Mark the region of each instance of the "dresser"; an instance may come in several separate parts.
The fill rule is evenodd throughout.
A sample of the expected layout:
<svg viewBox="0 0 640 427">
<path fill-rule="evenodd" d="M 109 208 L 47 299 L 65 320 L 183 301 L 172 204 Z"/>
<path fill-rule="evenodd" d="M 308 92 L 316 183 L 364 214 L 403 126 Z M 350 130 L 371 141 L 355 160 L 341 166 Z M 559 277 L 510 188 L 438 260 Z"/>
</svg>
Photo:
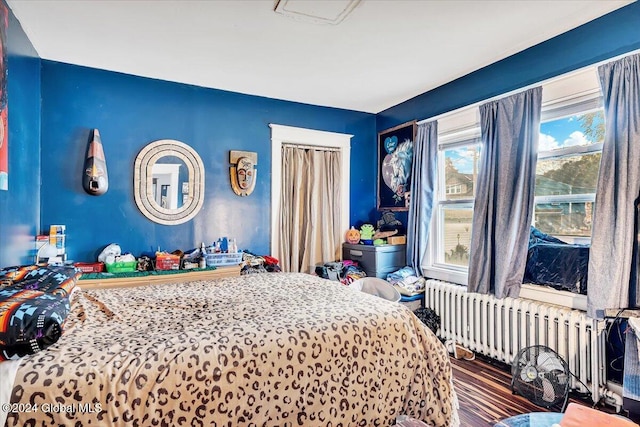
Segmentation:
<svg viewBox="0 0 640 427">
<path fill-rule="evenodd" d="M 97 289 L 120 288 L 140 286 L 154 284 L 175 283 L 200 280 L 209 280 L 227 277 L 236 277 L 240 276 L 240 265 L 234 265 L 230 266 L 218 267 L 216 269 L 198 270 L 191 271 L 187 270 L 182 273 L 159 275 L 149 275 L 133 277 L 118 277 L 112 278 L 108 277 L 96 279 L 77 280 L 77 285 L 82 289 Z"/>
<path fill-rule="evenodd" d="M 361 267 L 365 270 L 366 275 L 370 277 L 377 277 L 385 279 L 388 274 L 398 270 L 406 265 L 406 244 L 396 245 L 381 245 L 377 246 L 345 243 L 342 246 L 342 254 L 343 260 L 350 260 L 357 261 Z"/>
</svg>

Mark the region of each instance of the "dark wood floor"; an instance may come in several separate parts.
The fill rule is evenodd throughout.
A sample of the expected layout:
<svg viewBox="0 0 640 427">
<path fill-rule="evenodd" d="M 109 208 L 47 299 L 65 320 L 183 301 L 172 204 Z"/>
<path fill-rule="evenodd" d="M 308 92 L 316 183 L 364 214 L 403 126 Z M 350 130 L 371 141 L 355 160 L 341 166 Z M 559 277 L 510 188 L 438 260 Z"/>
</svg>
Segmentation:
<svg viewBox="0 0 640 427">
<path fill-rule="evenodd" d="M 454 379 L 454 385 L 460 405 L 459 412 L 461 427 L 492 427 L 496 422 L 514 415 L 532 412 L 547 412 L 547 409 L 539 407 L 521 396 L 512 394 L 510 385 L 511 377 L 509 366 L 478 357 L 473 361 L 457 360 L 451 357 Z M 580 400 L 573 396 L 569 401 L 590 406 L 592 402 Z"/>
</svg>

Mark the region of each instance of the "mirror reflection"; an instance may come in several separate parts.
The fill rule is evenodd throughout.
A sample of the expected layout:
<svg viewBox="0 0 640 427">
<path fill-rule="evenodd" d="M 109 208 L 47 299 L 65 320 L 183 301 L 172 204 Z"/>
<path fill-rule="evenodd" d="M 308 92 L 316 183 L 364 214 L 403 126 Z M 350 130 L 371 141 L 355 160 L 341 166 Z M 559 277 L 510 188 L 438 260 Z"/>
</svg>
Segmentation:
<svg viewBox="0 0 640 427">
<path fill-rule="evenodd" d="M 189 179 L 188 170 L 184 161 L 175 156 L 163 156 L 156 161 L 152 166 L 152 193 L 155 201 L 161 208 L 170 209 L 178 209 L 188 202 L 189 196 Z"/>
</svg>

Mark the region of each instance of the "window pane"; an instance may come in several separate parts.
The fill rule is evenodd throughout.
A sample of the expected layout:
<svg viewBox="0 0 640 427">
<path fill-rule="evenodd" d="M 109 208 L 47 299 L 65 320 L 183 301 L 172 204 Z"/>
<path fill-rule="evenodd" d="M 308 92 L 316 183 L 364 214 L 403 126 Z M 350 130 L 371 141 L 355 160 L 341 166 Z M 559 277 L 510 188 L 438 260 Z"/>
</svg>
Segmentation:
<svg viewBox="0 0 640 427">
<path fill-rule="evenodd" d="M 563 157 L 553 157 L 542 160 L 538 160 L 536 171 L 535 196 L 559 195 L 582 194 L 595 194 L 598 174 L 600 162 L 601 152 L 581 154 Z"/>
<path fill-rule="evenodd" d="M 474 197 L 474 193 L 477 176 L 480 146 L 478 145 L 464 147 L 444 150 L 445 174 L 445 200 L 466 199 L 470 199 Z"/>
<path fill-rule="evenodd" d="M 443 240 L 440 244 L 440 251 L 441 257 L 439 261 L 444 263 L 457 265 L 468 266 L 473 209 L 470 207 L 445 206 L 441 207 L 440 218 L 442 218 L 444 223 L 442 228 L 443 232 Z"/>
<path fill-rule="evenodd" d="M 603 142 L 605 129 L 603 109 L 596 111 L 545 122 L 540 124 L 539 147 L 539 152 L 550 151 L 578 146 L 586 146 L 596 143 Z"/>
<path fill-rule="evenodd" d="M 534 226 L 545 233 L 555 235 L 582 236 L 587 237 L 591 236 L 593 202 L 560 202 L 556 203 L 540 203 L 536 204 L 534 214 Z"/>
</svg>

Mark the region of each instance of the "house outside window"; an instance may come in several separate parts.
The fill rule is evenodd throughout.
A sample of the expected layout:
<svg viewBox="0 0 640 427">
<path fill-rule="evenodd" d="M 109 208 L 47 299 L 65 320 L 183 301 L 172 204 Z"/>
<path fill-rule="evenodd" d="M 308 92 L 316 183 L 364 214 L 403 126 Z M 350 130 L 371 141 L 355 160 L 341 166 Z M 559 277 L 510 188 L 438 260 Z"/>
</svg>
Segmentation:
<svg viewBox="0 0 640 427">
<path fill-rule="evenodd" d="M 456 144 L 445 144 L 440 147 L 440 164 L 444 162 L 444 173 L 439 174 L 440 181 L 444 177 L 444 183 L 440 182 L 440 188 L 446 187 L 445 197 L 439 201 L 437 214 L 441 231 L 439 245 L 440 249 L 437 263 L 454 266 L 468 266 L 470 241 L 471 237 L 471 226 L 479 157 L 479 141 L 474 139 L 470 141 L 463 141 Z"/>
<path fill-rule="evenodd" d="M 536 171 L 534 226 L 545 233 L 560 237 L 583 238 L 591 238 L 592 214 L 595 201 L 596 188 L 604 135 L 604 112 L 600 109 L 546 121 L 541 124 L 538 160 Z"/>
</svg>

